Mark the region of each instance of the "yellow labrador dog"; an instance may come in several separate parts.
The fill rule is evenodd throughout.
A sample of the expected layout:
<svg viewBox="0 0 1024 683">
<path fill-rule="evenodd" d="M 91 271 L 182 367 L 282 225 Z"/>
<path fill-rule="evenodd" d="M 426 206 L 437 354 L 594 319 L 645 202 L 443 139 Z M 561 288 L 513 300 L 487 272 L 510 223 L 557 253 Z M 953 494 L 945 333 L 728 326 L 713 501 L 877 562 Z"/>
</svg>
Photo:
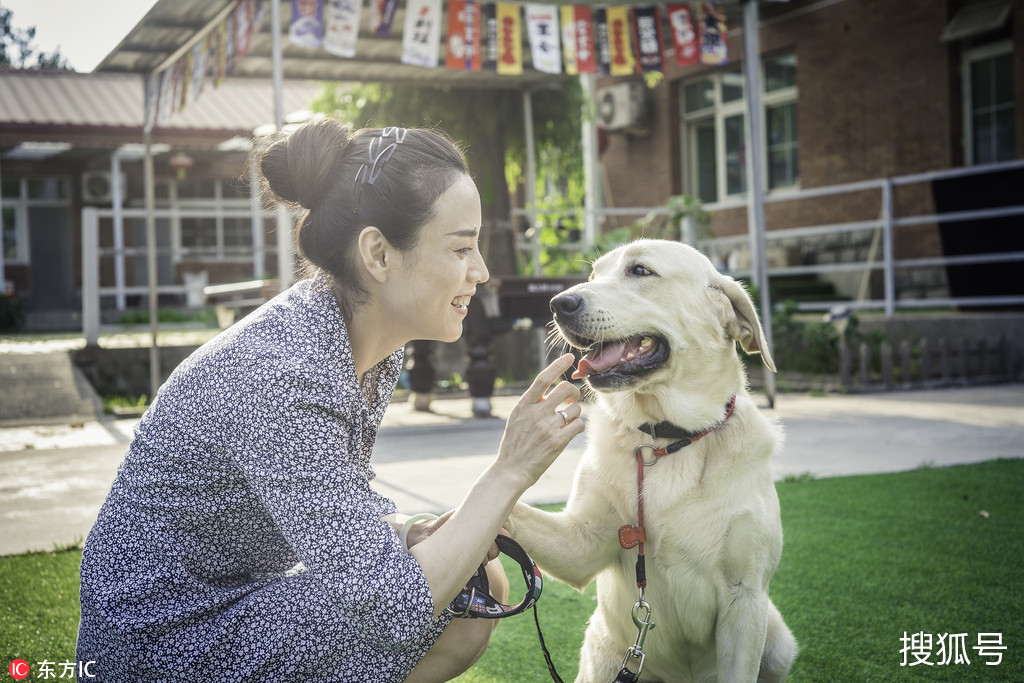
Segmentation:
<svg viewBox="0 0 1024 683">
<path fill-rule="evenodd" d="M 506 527 L 547 573 L 581 590 L 596 577 L 598 604 L 586 630 L 577 682 L 604 683 L 629 679 L 642 666 L 642 681 L 772 681 L 785 679 L 798 649 L 795 640 L 768 595 L 769 581 L 780 559 L 783 536 L 770 459 L 783 440 L 780 428 L 763 416 L 749 396 L 736 342 L 749 354 L 759 353 L 766 366 L 775 371 L 752 300 L 738 282 L 717 272 L 709 260 L 691 247 L 671 241 L 641 240 L 615 249 L 595 262 L 589 281 L 562 292 L 550 302 L 558 332 L 572 346 L 587 351 L 574 376 L 584 377 L 598 397 L 588 423 L 588 447 L 579 466 L 565 510 L 551 514 L 519 503 Z"/>
</svg>

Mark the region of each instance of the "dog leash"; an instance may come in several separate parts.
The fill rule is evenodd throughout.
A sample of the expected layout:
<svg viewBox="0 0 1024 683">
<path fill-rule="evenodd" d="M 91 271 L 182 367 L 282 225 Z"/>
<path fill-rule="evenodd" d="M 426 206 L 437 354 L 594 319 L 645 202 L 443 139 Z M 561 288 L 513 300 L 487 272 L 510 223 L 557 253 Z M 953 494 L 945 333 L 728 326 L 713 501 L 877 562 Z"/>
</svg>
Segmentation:
<svg viewBox="0 0 1024 683">
<path fill-rule="evenodd" d="M 645 598 L 645 591 L 647 587 L 644 546 L 646 535 L 644 519 L 644 467 L 656 464 L 659 458 L 681 450 L 721 427 L 733 413 L 736 402 L 736 395 L 726 405 L 725 417 L 709 428 L 700 432 L 692 432 L 667 422 L 655 424 L 645 423 L 639 427 L 640 431 L 657 438 L 674 438 L 678 440 L 657 450 L 653 445 L 643 444 L 637 447 L 635 454 L 637 465 L 637 502 L 638 520 L 637 525 L 623 525 L 618 532 L 619 543 L 623 549 L 639 548 L 635 571 L 639 597 L 632 609 L 632 619 L 638 631 L 634 645 L 627 649 L 618 674 L 612 683 L 636 683 L 642 671 L 645 658 L 643 646 L 648 631 L 655 627 L 652 617 L 652 608 Z M 644 449 L 650 449 L 654 459 L 649 462 L 644 459 Z M 637 669 L 634 673 L 627 665 L 632 660 L 637 661 Z"/>
</svg>

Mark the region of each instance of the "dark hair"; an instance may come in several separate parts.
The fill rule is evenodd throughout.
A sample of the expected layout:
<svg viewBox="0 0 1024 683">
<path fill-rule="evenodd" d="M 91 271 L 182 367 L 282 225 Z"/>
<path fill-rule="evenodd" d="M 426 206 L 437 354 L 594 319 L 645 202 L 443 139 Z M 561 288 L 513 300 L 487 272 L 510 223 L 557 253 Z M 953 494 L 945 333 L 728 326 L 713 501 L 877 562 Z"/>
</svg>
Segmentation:
<svg viewBox="0 0 1024 683">
<path fill-rule="evenodd" d="M 461 152 L 446 135 L 431 129 L 351 129 L 335 119 L 325 118 L 309 122 L 291 132 L 271 139 L 254 157 L 273 195 L 288 206 L 305 208 L 298 227 L 298 249 L 306 262 L 329 277 L 343 314 L 349 319 L 355 307 L 365 301 L 366 292 L 355 260 L 357 239 L 364 227 L 376 226 L 394 247 L 405 252 L 417 246 L 420 228 L 432 218 L 436 201 L 460 176 L 470 174 Z M 402 137 L 388 156 L 379 153 Z"/>
</svg>

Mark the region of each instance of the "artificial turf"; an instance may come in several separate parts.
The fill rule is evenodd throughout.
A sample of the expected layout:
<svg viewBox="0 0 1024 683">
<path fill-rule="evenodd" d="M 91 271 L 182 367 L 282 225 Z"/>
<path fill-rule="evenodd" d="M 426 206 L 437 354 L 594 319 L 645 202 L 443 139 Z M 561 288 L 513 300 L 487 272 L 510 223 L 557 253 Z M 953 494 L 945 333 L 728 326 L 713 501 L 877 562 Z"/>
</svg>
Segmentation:
<svg viewBox="0 0 1024 683">
<path fill-rule="evenodd" d="M 778 484 L 786 540 L 781 562 L 772 582 L 771 595 L 802 648 L 790 675 L 790 681 L 1024 681 L 1024 458 L 957 467 L 921 469 L 904 473 L 820 479 L 800 478 Z M 56 662 L 73 661 L 78 612 L 78 571 L 80 551 L 0 556 L 0 658 Z M 458 679 L 462 683 L 513 683 L 550 680 L 540 648 L 531 612 L 502 621 L 480 663 Z M 582 594 L 548 579 L 538 608 L 545 639 L 561 677 L 568 682 L 576 676 L 578 650 L 587 620 L 594 607 L 594 585 Z M 939 636 L 960 633 L 969 662 L 943 664 Z M 980 634 L 998 634 L 1004 648 L 1000 662 L 975 650 Z M 516 565 L 507 564 L 515 599 L 521 596 L 522 586 Z M 932 663 L 911 665 L 923 658 Z"/>
</svg>

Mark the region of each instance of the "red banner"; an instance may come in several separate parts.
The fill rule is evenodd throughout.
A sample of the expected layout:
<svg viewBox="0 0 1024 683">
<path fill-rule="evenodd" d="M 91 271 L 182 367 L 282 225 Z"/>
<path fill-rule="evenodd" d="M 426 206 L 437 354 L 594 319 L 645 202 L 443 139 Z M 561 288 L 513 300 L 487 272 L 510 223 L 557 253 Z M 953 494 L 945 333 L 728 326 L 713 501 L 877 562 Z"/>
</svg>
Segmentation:
<svg viewBox="0 0 1024 683">
<path fill-rule="evenodd" d="M 679 66 L 685 66 L 697 63 L 699 59 L 699 43 L 694 23 L 694 17 L 689 4 L 669 4 L 667 8 L 669 23 L 671 28 L 675 55 L 675 63 Z"/>
<path fill-rule="evenodd" d="M 449 15 L 448 19 L 446 65 L 450 69 L 479 71 L 481 67 L 481 28 L 480 5 L 476 0 L 449 0 L 448 9 Z"/>
</svg>

